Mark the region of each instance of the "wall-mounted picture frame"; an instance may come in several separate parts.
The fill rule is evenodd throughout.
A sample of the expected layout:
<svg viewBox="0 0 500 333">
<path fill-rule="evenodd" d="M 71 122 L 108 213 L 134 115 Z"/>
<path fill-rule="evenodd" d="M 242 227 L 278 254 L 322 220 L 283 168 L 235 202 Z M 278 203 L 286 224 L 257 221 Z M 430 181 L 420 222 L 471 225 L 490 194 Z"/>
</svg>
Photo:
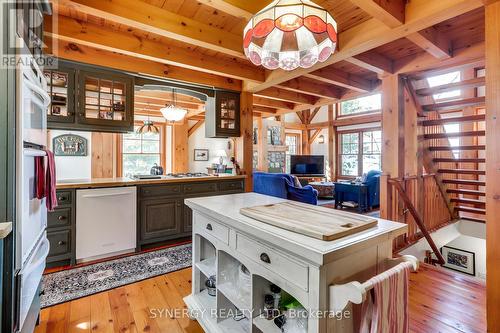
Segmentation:
<svg viewBox="0 0 500 333">
<path fill-rule="evenodd" d="M 443 246 L 440 250 L 445 260 L 445 264 L 444 267 L 460 272 L 470 275 L 475 276 L 476 272 L 475 263 L 475 253 L 468 251 L 447 246 Z"/>
<path fill-rule="evenodd" d="M 194 149 L 194 161 L 209 161 L 209 149 Z"/>
</svg>

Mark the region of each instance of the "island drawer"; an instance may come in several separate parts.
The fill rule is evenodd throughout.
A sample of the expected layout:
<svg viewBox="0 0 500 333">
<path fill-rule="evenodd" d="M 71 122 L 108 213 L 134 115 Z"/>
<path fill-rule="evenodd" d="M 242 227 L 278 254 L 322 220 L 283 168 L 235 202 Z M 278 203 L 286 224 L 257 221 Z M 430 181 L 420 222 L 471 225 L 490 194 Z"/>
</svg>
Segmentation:
<svg viewBox="0 0 500 333">
<path fill-rule="evenodd" d="M 271 248 L 249 238 L 241 234 L 237 233 L 236 236 L 236 247 L 237 251 L 259 264 L 265 267 L 281 276 L 285 279 L 298 286 L 308 292 L 308 267 L 301 263 L 295 261 Z"/>
<path fill-rule="evenodd" d="M 54 256 L 62 255 L 71 253 L 71 230 L 63 230 L 61 231 L 56 231 L 48 233 L 47 237 L 50 243 L 50 248 L 49 257 Z"/>
<path fill-rule="evenodd" d="M 139 192 L 139 193 L 141 197 L 153 197 L 170 196 L 181 195 L 181 185 L 177 184 L 169 184 L 167 185 L 161 185 L 141 186 Z"/>
<path fill-rule="evenodd" d="M 206 234 L 216 238 L 226 244 L 229 244 L 229 228 L 212 220 L 205 217 L 201 215 L 197 215 L 195 221 L 198 228 L 202 230 Z"/>
<path fill-rule="evenodd" d="M 52 212 L 48 212 L 47 220 L 47 224 L 48 228 L 51 228 L 66 227 L 71 225 L 72 211 L 71 207 L 66 207 L 68 208 L 59 208 Z"/>
<path fill-rule="evenodd" d="M 219 190 L 222 191 L 230 191 L 243 190 L 244 188 L 244 182 L 241 180 L 237 181 L 231 181 L 221 182 L 219 185 Z"/>
<path fill-rule="evenodd" d="M 58 206 L 70 205 L 71 204 L 73 199 L 72 196 L 72 191 L 66 191 L 58 190 L 56 193 L 57 200 L 58 202 Z"/>
<path fill-rule="evenodd" d="M 209 193 L 216 192 L 217 190 L 217 183 L 213 182 L 210 182 L 206 183 L 190 183 L 183 185 L 184 193 L 184 194 L 189 195 L 194 194 Z"/>
</svg>

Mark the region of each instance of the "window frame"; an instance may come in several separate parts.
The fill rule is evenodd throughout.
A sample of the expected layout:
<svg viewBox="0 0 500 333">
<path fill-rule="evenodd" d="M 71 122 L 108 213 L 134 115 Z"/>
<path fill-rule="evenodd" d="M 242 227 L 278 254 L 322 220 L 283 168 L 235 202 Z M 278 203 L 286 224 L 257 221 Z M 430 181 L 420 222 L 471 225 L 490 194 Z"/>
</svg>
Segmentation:
<svg viewBox="0 0 500 333">
<path fill-rule="evenodd" d="M 374 95 L 380 95 L 381 100 L 382 102 L 382 93 L 378 92 L 379 93 L 365 95 L 363 96 L 358 96 L 358 97 L 345 100 L 341 101 L 338 102 L 338 107 L 335 108 L 336 118 L 345 118 L 361 116 L 380 113 L 382 112 L 382 109 L 379 109 L 366 111 L 355 113 L 344 115 L 342 113 L 342 103 L 344 102 Z"/>
<path fill-rule="evenodd" d="M 159 133 L 160 137 L 160 163 L 164 170 L 166 169 L 166 124 L 159 122 L 154 122 L 154 125 L 158 127 L 160 131 Z M 121 135 L 117 135 L 117 162 L 116 160 L 117 168 L 117 177 L 123 177 L 124 173 L 123 172 L 123 134 L 119 134 Z M 138 121 L 134 122 L 134 126 L 142 126 L 143 122 Z"/>
<path fill-rule="evenodd" d="M 378 131 L 382 132 L 382 127 L 372 127 L 368 128 L 358 129 L 339 131 L 337 132 L 336 141 L 337 142 L 336 146 L 337 150 L 336 163 L 337 163 L 336 174 L 337 179 L 354 179 L 363 175 L 363 155 L 375 155 L 373 154 L 363 154 L 363 133 L 368 132 Z M 342 135 L 347 134 L 352 134 L 357 132 L 358 136 L 358 151 L 357 155 L 358 161 L 358 175 L 354 176 L 350 175 L 342 175 L 342 155 L 355 155 L 353 154 L 342 154 Z M 382 151 L 380 155 L 382 158 Z"/>
</svg>

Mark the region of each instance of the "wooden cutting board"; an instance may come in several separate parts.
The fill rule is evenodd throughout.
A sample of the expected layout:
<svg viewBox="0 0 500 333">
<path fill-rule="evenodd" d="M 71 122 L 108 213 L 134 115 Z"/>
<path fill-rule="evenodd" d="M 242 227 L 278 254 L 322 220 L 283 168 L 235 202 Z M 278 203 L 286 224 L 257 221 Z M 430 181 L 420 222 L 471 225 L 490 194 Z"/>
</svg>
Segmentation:
<svg viewBox="0 0 500 333">
<path fill-rule="evenodd" d="M 301 234 L 322 240 L 329 241 L 348 236 L 375 226 L 378 224 L 378 220 L 374 218 L 323 207 L 309 205 L 297 202 L 283 202 L 283 203 L 241 208 L 240 213 L 246 216 L 268 224 Z"/>
</svg>

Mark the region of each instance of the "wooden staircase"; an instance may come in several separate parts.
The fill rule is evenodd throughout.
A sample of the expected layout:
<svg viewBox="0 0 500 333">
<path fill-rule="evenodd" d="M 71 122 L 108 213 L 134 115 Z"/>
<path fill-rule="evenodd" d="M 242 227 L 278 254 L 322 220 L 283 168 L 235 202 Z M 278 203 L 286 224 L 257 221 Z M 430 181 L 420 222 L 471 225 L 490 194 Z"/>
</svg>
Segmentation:
<svg viewBox="0 0 500 333">
<path fill-rule="evenodd" d="M 447 198 L 450 208 L 454 213 L 456 217 L 466 218 L 477 222 L 485 222 L 486 207 L 485 200 L 485 114 L 485 98 L 477 95 L 475 88 L 484 86 L 484 78 L 480 77 L 435 87 L 422 86 L 423 80 L 417 81 L 413 80 L 409 86 L 416 99 L 416 106 L 419 110 L 421 131 L 419 138 L 424 150 L 424 165 L 428 173 L 434 173 L 436 178 Z M 435 101 L 433 95 L 440 93 L 448 92 L 461 89 L 461 98 L 445 101 Z"/>
</svg>

